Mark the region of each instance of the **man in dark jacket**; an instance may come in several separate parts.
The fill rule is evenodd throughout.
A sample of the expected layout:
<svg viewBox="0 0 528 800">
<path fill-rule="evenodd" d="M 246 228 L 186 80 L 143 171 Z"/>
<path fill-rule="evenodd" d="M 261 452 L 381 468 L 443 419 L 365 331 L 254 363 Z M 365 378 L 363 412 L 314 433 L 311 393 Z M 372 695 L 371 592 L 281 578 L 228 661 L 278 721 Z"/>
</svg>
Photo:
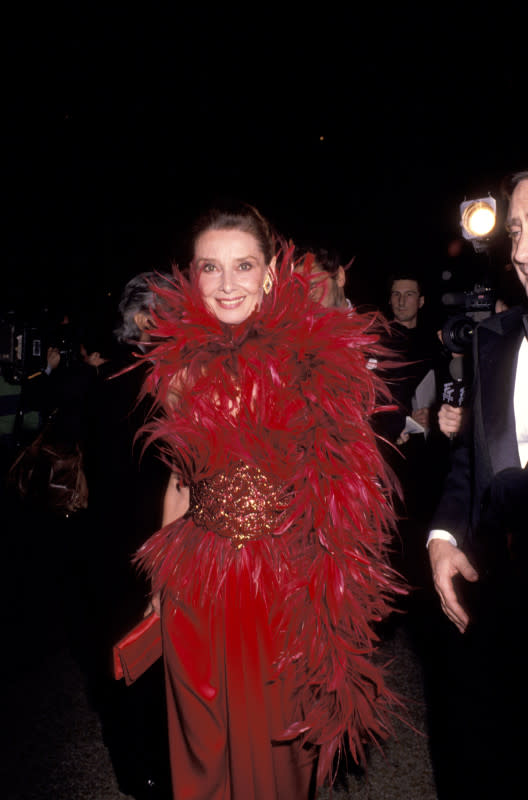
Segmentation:
<svg viewBox="0 0 528 800">
<path fill-rule="evenodd" d="M 498 790 L 505 796 L 515 796 L 522 762 L 520 749 L 526 704 L 521 654 L 526 623 L 526 593 L 522 584 L 523 554 L 526 550 L 528 481 L 528 316 L 524 307 L 517 307 L 488 319 L 477 328 L 474 338 L 474 381 L 470 425 L 454 453 L 443 495 L 433 521 L 428 546 L 433 576 L 443 611 L 462 635 L 446 636 L 444 672 L 444 739 L 440 749 L 439 788 L 441 797 L 496 797 Z M 520 172 L 510 178 L 507 228 L 512 240 L 512 262 L 521 283 L 528 294 L 528 172 Z"/>
</svg>

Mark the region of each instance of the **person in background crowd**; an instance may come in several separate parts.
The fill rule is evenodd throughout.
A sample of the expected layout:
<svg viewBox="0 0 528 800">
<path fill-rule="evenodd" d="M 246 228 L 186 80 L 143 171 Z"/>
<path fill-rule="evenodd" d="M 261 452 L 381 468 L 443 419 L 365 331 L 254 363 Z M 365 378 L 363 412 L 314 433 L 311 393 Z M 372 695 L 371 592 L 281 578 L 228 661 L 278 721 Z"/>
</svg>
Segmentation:
<svg viewBox="0 0 528 800">
<path fill-rule="evenodd" d="M 150 271 L 141 273 L 129 280 L 123 290 L 118 308 L 120 316 L 120 321 L 114 332 L 117 341 L 145 352 L 150 341 L 150 331 L 154 325 L 153 318 L 153 311 L 160 299 L 156 292 L 156 288 L 170 288 L 173 284 L 170 274 Z"/>
<path fill-rule="evenodd" d="M 416 277 L 394 277 L 391 284 L 389 301 L 394 318 L 399 324 L 408 329 L 415 329 L 418 324 L 418 318 L 419 310 L 423 307 L 425 300 L 419 281 Z"/>
<path fill-rule="evenodd" d="M 299 262 L 296 269 L 299 273 L 309 275 L 310 285 L 310 294 L 312 298 L 326 308 L 339 308 L 345 310 L 352 310 L 353 306 L 345 295 L 345 288 L 346 280 L 345 269 L 339 262 L 339 258 L 336 253 L 331 253 L 322 247 L 308 252 Z"/>
<path fill-rule="evenodd" d="M 425 295 L 417 275 L 409 270 L 393 274 L 389 282 L 389 304 L 394 317 L 390 322 L 382 342 L 391 353 L 390 367 L 382 371 L 397 409 L 382 422 L 384 429 L 377 429 L 391 444 L 383 447 L 384 454 L 397 476 L 402 490 L 402 500 L 397 498 L 396 504 L 399 514 L 399 539 L 394 556 L 394 565 L 416 589 L 423 588 L 428 578 L 423 557 L 423 527 L 429 511 L 430 485 L 427 478 L 426 436 L 430 428 L 430 409 L 436 398 L 434 368 L 440 347 L 434 333 L 420 319 L 425 302 Z M 412 593 L 406 603 L 418 604 Z"/>
<path fill-rule="evenodd" d="M 410 417 L 427 431 L 429 427 L 429 409 L 434 399 L 434 389 L 429 392 L 428 405 L 424 405 L 420 395 L 417 401 L 415 395 L 417 389 L 433 367 L 438 348 L 432 333 L 419 323 L 419 314 L 425 303 L 425 299 L 419 279 L 410 273 L 402 273 L 392 278 L 389 296 L 389 301 L 393 316 L 390 347 L 398 354 L 402 366 L 391 379 L 391 387 L 395 398 L 406 417 Z M 407 424 L 402 430 L 398 439 L 398 444 L 403 444 L 409 441 L 410 435 Z"/>
<path fill-rule="evenodd" d="M 161 504 L 169 473 L 153 447 L 145 450 L 136 435 L 149 417 L 151 403 L 148 398 L 140 399 L 140 391 L 147 367 L 133 353 L 149 345 L 149 329 L 158 299 L 153 288 L 154 282 L 169 281 L 154 273 L 143 273 L 130 281 L 124 289 L 119 306 L 120 318 L 117 335 L 113 335 L 111 321 L 100 320 L 87 326 L 81 335 L 80 356 L 93 372 L 94 379 L 84 407 L 83 426 L 83 449 L 90 496 L 85 535 L 92 542 L 91 556 L 84 555 L 78 573 L 83 576 L 80 603 L 84 608 L 87 622 L 80 645 L 82 663 L 86 666 L 93 698 L 101 717 L 104 736 L 121 790 L 141 800 L 165 797 L 169 787 L 167 737 L 164 729 L 165 707 L 161 665 L 157 665 L 128 689 L 114 681 L 110 671 L 110 654 L 113 643 L 122 636 L 142 612 L 148 592 L 147 582 L 138 575 L 131 562 L 134 551 L 161 523 Z"/>
</svg>

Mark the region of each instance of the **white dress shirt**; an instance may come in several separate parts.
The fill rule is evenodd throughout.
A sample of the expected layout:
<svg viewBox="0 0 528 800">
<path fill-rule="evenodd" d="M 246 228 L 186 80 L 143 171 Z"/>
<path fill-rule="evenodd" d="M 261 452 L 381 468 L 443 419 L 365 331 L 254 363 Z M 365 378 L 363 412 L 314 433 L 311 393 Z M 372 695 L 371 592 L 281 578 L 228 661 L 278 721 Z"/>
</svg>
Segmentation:
<svg viewBox="0 0 528 800">
<path fill-rule="evenodd" d="M 521 466 L 524 468 L 528 462 L 528 339 L 524 337 L 519 351 L 514 392 L 514 410 L 516 425 L 516 432 Z"/>
</svg>

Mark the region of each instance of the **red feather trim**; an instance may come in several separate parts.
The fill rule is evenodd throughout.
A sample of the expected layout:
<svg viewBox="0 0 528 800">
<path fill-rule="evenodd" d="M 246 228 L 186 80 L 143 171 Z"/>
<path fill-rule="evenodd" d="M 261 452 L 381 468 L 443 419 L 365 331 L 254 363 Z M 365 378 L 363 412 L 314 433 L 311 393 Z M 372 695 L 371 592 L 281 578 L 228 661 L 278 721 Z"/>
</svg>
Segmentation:
<svg viewBox="0 0 528 800">
<path fill-rule="evenodd" d="M 152 576 L 154 590 L 175 588 L 186 603 L 202 603 L 206 597 L 221 600 L 227 573 L 242 567 L 250 571 L 255 589 L 265 598 L 282 651 L 277 654 L 276 669 L 294 677 L 297 717 L 281 738 L 300 737 L 320 746 L 318 784 L 332 775 L 334 756 L 341 748 L 346 734 L 354 757 L 361 759 L 365 743 L 388 735 L 390 708 L 396 701 L 384 682 L 382 670 L 370 662 L 377 640 L 372 624 L 389 614 L 392 595 L 405 590 L 386 562 L 394 518 L 391 479 L 380 456 L 369 421 L 380 400 L 391 400 L 378 375 L 367 367 L 368 358 L 388 359 L 377 343 L 380 317 L 325 309 L 308 298 L 306 278 L 294 274 L 290 252 L 284 257 L 272 293 L 264 298 L 261 309 L 240 326 L 225 326 L 207 311 L 194 286 L 178 273 L 173 290 L 160 290 L 165 309 L 156 320 L 157 347 L 148 354 L 153 366 L 146 389 L 154 394 L 165 413 L 149 427 L 151 437 L 162 441 L 168 458 L 184 484 L 194 483 L 239 461 L 256 466 L 292 488 L 290 502 L 275 533 L 235 550 L 229 541 L 195 526 L 191 519 L 180 520 L 155 534 L 140 551 L 137 558 Z"/>
</svg>

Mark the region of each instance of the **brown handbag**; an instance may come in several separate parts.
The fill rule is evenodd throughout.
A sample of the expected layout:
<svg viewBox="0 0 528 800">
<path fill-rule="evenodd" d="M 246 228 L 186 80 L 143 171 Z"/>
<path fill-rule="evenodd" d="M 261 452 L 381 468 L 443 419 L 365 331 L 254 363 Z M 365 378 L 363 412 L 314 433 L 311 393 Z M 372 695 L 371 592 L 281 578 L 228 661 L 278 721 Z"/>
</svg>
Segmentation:
<svg viewBox="0 0 528 800">
<path fill-rule="evenodd" d="M 78 443 L 66 444 L 54 441 L 52 418 L 32 443 L 22 450 L 9 470 L 8 483 L 17 493 L 21 499 L 30 503 L 40 509 L 46 509 L 63 517 L 67 517 L 81 509 L 86 509 L 88 505 L 88 486 L 83 466 L 83 455 Z"/>
</svg>

